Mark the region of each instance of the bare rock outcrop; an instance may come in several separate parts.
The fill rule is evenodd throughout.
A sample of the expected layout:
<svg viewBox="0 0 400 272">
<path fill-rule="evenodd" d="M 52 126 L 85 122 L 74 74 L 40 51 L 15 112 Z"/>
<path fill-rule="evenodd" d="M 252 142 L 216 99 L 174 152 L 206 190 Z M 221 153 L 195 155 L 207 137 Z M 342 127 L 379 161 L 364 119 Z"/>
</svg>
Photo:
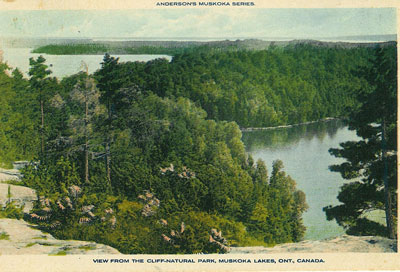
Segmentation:
<svg viewBox="0 0 400 272">
<path fill-rule="evenodd" d="M 29 254 L 67 255 L 74 254 L 88 254 L 92 255 L 116 254 L 120 254 L 119 251 L 109 246 L 93 242 L 69 240 L 59 240 L 50 235 L 39 230 L 36 225 L 31 224 L 22 220 L 4 218 L 0 218 L 0 255 Z M 9 188 L 11 194 L 10 199 L 18 206 L 24 205 L 24 212 L 27 213 L 33 208 L 33 202 L 38 199 L 35 190 L 27 187 L 3 183 L 0 183 L 0 205 L 4 207 L 9 199 Z M 19 179 L 19 170 L 8 170 L 0 169 L 0 182 L 15 179 Z"/>
<path fill-rule="evenodd" d="M 79 254 L 92 255 L 119 254 L 118 250 L 106 245 L 86 241 L 64 240 L 55 239 L 52 235 L 45 233 L 39 230 L 34 226 L 22 220 L 10 219 L 4 219 L 0 219 L 0 255 L 31 254 L 64 255 Z"/>
<path fill-rule="evenodd" d="M 0 168 L 0 182 L 1 182 L 9 180 L 19 180 L 21 176 L 21 175 L 18 169 L 6 169 Z"/>
<path fill-rule="evenodd" d="M 0 183 L 0 206 L 5 206 L 5 205 L 8 200 L 8 187 L 10 187 L 10 191 L 11 195 L 10 200 L 14 202 L 17 206 L 21 206 L 24 205 L 24 207 L 23 212 L 28 213 L 33 207 L 33 202 L 38 199 L 35 190 L 32 189 L 24 186 L 13 185 L 2 183 Z"/>
<path fill-rule="evenodd" d="M 232 247 L 230 253 L 233 254 L 261 254 L 290 253 L 335 253 L 339 252 L 341 253 L 345 252 L 364 253 L 372 253 L 397 252 L 397 241 L 382 237 L 370 236 L 357 236 L 343 235 L 338 237 L 330 239 L 312 241 L 314 240 L 308 240 L 296 243 L 290 243 L 274 246 L 276 247 Z"/>
</svg>

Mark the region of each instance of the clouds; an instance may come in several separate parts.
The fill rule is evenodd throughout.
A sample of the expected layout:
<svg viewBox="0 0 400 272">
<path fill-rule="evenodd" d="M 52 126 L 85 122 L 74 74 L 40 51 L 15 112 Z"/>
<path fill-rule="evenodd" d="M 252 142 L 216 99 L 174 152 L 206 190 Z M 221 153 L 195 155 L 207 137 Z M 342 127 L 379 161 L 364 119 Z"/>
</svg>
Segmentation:
<svg viewBox="0 0 400 272">
<path fill-rule="evenodd" d="M 0 36 L 81 37 L 105 37 L 148 38 L 152 37 L 169 38 L 193 38 L 197 37 L 206 38 L 212 38 L 275 37 L 297 37 L 302 38 L 378 34 L 391 34 L 396 33 L 396 10 L 387 8 L 363 9 L 277 9 L 207 8 L 203 9 L 195 8 L 171 8 L 169 9 L 132 10 L 121 11 L 123 10 L 61 11 L 0 11 Z"/>
</svg>

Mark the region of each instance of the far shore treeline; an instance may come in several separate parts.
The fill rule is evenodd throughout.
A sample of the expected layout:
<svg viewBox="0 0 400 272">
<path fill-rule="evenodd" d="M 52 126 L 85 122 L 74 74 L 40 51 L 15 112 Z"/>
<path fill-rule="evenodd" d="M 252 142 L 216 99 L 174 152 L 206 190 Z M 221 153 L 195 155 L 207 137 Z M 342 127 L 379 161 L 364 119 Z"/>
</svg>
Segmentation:
<svg viewBox="0 0 400 272">
<path fill-rule="evenodd" d="M 8 167 L 15 160 L 28 160 L 33 162 L 21 171 L 24 176 L 20 184 L 36 189 L 39 198 L 31 214 L 24 216 L 58 238 L 90 240 L 113 246 L 123 253 L 135 254 L 154 253 L 199 253 L 226 252 L 230 246 L 273 245 L 279 243 L 301 241 L 305 232 L 301 214 L 307 210 L 306 197 L 297 187 L 294 180 L 284 172 L 284 162 L 276 160 L 269 172 L 262 160 L 255 161 L 245 151 L 240 128 L 288 125 L 335 117 L 347 119 L 364 104 L 358 95 L 360 90 L 373 90 L 375 83 L 359 73 L 360 69 L 371 69 L 377 52 L 385 51 L 385 57 L 395 56 L 395 46 L 343 48 L 320 47 L 308 44 L 296 44 L 283 47 L 272 46 L 263 50 L 245 50 L 234 48 L 193 47 L 188 50 L 168 49 L 173 57 L 171 62 L 161 59 L 145 62 L 120 63 L 118 59 L 106 54 L 99 70 L 91 75 L 83 62 L 81 72 L 59 80 L 52 76 L 44 58 L 30 59 L 29 77 L 25 79 L 19 70 L 0 62 L 0 167 Z M 88 50 L 86 45 L 52 46 L 41 48 L 45 50 Z M 108 50 L 105 46 L 97 45 L 89 49 L 98 53 Z M 340 216 L 331 211 L 328 216 L 340 221 Z M 147 46 L 142 53 L 159 53 Z"/>
<path fill-rule="evenodd" d="M 165 59 L 160 59 L 144 63 L 136 62 L 126 63 L 120 77 L 133 82 L 142 90 L 149 90 L 161 97 L 186 97 L 193 101 L 207 112 L 207 119 L 234 121 L 241 127 L 266 127 L 299 123 L 318 120 L 328 117 L 345 117 L 356 103 L 354 90 L 361 88 L 364 83 L 358 76 L 352 73 L 357 67 L 365 65 L 374 48 L 368 47 L 328 47 L 331 43 L 321 46 L 306 43 L 290 44 L 284 47 L 272 45 L 266 50 L 250 50 L 246 48 L 262 46 L 257 43 L 245 40 L 241 43 L 235 42 L 206 43 L 206 45 L 183 45 L 179 47 L 153 46 L 149 45 L 134 47 L 113 46 L 106 44 L 87 44 L 53 45 L 43 46 L 33 51 L 37 53 L 64 54 L 100 54 L 110 50 L 115 53 L 142 54 L 170 54 L 174 56 L 171 62 Z"/>
</svg>

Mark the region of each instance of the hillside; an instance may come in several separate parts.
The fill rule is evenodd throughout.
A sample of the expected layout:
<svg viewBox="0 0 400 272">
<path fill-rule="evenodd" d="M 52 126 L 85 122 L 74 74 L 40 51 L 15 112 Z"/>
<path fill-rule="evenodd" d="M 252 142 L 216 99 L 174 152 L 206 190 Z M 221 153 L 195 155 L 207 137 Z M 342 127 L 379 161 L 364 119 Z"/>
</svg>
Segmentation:
<svg viewBox="0 0 400 272">
<path fill-rule="evenodd" d="M 118 250 L 106 245 L 85 241 L 61 240 L 55 239 L 52 235 L 42 232 L 34 225 L 21 220 L 2 218 L 0 220 L 0 254 L 41 254 L 58 255 L 81 254 L 119 254 Z M 397 252 L 397 241 L 381 237 L 367 236 L 354 236 L 344 235 L 335 238 L 318 241 L 304 241 L 296 243 L 288 243 L 269 248 L 265 247 L 232 247 L 229 254 L 264 254 L 285 253 L 300 252 L 304 253 L 321 252 L 347 252 L 372 253 Z M 10 186 L 12 194 L 12 199 L 19 200 L 18 202 L 25 205 L 24 211 L 28 212 L 32 206 L 32 202 L 37 199 L 35 193 L 32 189 L 22 186 L 11 185 L 0 183 L 0 203 L 4 204 L 6 200 L 7 187 Z M 15 179 L 15 175 L 7 174 L 10 170 L 0 169 L 0 176 L 3 181 L 10 179 Z M 12 170 L 13 174 L 18 171 Z"/>
<path fill-rule="evenodd" d="M 308 208 L 305 193 L 297 189 L 296 181 L 285 172 L 283 162 L 277 159 L 269 170 L 262 160 L 255 161 L 246 151 L 240 128 L 282 126 L 335 117 L 348 117 L 352 110 L 361 107 L 355 96 L 359 90 L 371 90 L 375 85 L 364 74 L 375 69 L 370 60 L 382 55 L 386 61 L 396 56 L 396 46 L 376 50 L 368 48 L 344 49 L 323 48 L 302 44 L 283 48 L 272 47 L 267 50 L 210 50 L 174 55 L 172 61 L 157 59 L 152 61 L 119 63 L 119 59 L 106 54 L 100 68 L 93 75 L 83 72 L 65 78 L 61 81 L 51 77 L 51 70 L 42 56 L 30 60 L 30 78 L 26 80 L 18 70 L 9 73 L 5 63 L 0 74 L 4 98 L 1 103 L 3 121 L 0 131 L 4 131 L 0 159 L 7 165 L 16 160 L 40 160 L 39 164 L 31 165 L 24 170 L 23 185 L 34 189 L 41 197 L 27 220 L 59 239 L 84 240 L 107 244 L 126 254 L 170 254 L 225 253 L 227 246 L 249 247 L 302 241 L 306 230 L 302 215 Z M 362 224 L 354 233 L 352 220 L 359 214 L 349 214 L 342 225 L 351 233 L 383 236 L 382 226 L 371 228 Z M 391 60 L 389 69 L 382 69 L 376 64 L 378 71 L 396 73 Z M 367 195 L 354 199 L 349 197 L 350 201 L 370 202 Z M 383 202 L 377 193 L 377 208 L 382 207 Z M 23 218 L 19 209 L 13 218 Z M 5 211 L 3 217 L 12 217 Z"/>
</svg>

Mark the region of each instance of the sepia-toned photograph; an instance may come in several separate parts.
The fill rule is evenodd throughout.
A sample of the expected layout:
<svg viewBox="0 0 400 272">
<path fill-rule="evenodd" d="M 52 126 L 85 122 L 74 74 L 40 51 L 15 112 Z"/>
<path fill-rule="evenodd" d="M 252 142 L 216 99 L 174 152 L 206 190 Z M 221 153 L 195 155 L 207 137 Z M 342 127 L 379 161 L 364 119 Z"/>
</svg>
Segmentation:
<svg viewBox="0 0 400 272">
<path fill-rule="evenodd" d="M 398 206 L 397 153 L 397 7 L 264 8 L 258 1 L 237 2 L 155 1 L 149 7 L 105 9 L 0 8 L 0 253 L 2 260 L 13 260 L 14 271 L 24 271 L 14 263 L 24 255 L 46 261 L 45 271 L 51 271 L 52 262 L 75 262 L 68 271 L 80 263 L 84 267 L 95 266 L 96 272 L 103 269 L 188 271 L 203 270 L 235 271 L 296 270 L 335 267 L 329 256 L 334 253 L 370 262 L 369 256 L 384 256 L 392 260 L 386 269 L 400 269 L 397 247 Z M 18 1 L 2 1 L 12 5 Z"/>
</svg>

